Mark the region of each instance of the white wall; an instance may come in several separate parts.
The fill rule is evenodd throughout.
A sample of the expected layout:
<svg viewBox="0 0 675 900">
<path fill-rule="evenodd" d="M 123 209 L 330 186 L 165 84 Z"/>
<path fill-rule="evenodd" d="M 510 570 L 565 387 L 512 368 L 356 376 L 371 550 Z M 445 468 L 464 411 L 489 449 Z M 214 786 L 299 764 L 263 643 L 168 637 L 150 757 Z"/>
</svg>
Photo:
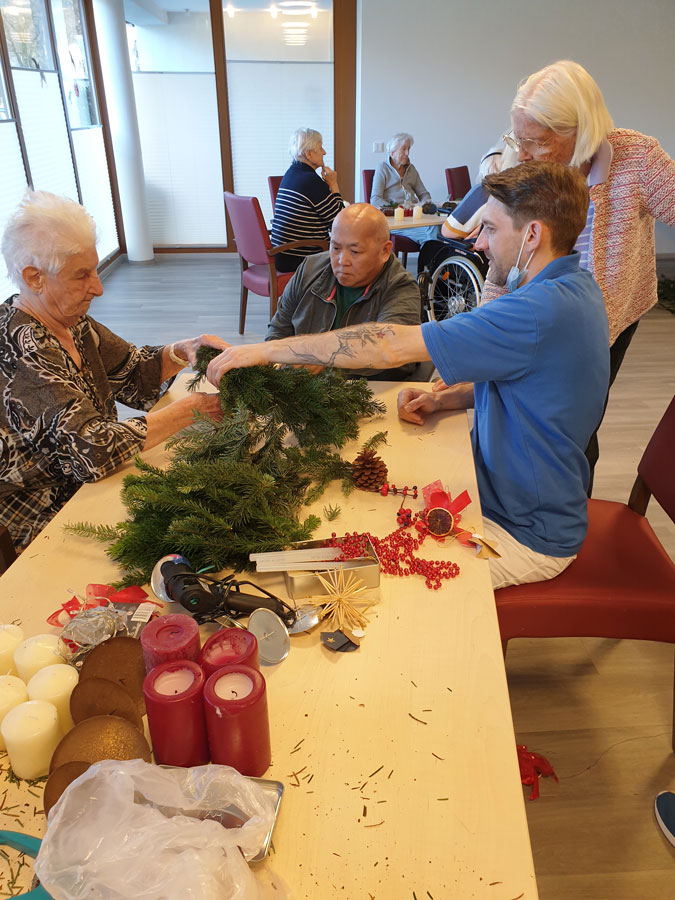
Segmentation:
<svg viewBox="0 0 675 900">
<path fill-rule="evenodd" d="M 655 136 L 670 155 L 675 157 L 674 89 L 675 85 L 675 6 L 672 0 L 569 0 L 562 4 L 556 0 L 470 0 L 418 0 L 412 7 L 408 0 L 359 0 L 359 51 L 360 91 L 357 100 L 357 185 L 361 185 L 360 169 L 374 167 L 385 155 L 373 152 L 373 142 L 385 140 L 396 131 L 410 131 L 417 139 L 411 156 L 434 199 L 443 200 L 446 195 L 444 168 L 467 163 L 473 180 L 482 154 L 509 128 L 509 108 L 519 80 L 558 58 L 571 58 L 585 66 L 599 83 L 616 124 Z M 675 230 L 657 223 L 657 253 L 675 253 Z"/>
</svg>

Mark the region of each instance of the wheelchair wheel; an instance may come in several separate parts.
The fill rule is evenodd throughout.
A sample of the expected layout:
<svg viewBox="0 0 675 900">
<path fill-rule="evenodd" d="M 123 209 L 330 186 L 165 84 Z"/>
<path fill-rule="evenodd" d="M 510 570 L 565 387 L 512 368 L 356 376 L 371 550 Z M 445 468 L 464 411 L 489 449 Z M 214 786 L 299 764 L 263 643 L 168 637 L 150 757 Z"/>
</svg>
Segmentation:
<svg viewBox="0 0 675 900">
<path fill-rule="evenodd" d="M 428 295 L 428 310 L 430 318 L 437 321 L 442 321 L 455 315 L 475 308 L 478 304 L 484 281 L 483 275 L 472 261 L 459 255 L 445 260 L 436 269 L 431 277 Z"/>
</svg>

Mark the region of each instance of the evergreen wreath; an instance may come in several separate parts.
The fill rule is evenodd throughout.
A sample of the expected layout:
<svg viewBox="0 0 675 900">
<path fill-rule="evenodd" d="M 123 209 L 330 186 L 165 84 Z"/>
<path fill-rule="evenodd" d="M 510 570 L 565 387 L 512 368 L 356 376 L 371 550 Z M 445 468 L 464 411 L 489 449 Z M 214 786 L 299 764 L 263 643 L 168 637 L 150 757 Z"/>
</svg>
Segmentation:
<svg viewBox="0 0 675 900">
<path fill-rule="evenodd" d="M 229 371 L 220 382 L 221 406 L 225 414 L 220 423 L 201 415 L 197 423 L 167 442 L 172 455 L 166 470 L 158 468 L 136 457 L 136 472 L 124 477 L 121 495 L 129 517 L 115 526 L 96 526 L 89 523 L 67 524 L 67 531 L 109 544 L 106 553 L 124 569 L 123 585 L 148 582 L 158 559 L 173 552 L 185 555 L 196 570 L 251 569 L 249 553 L 280 550 L 311 537 L 321 521 L 315 514 L 300 520 L 301 507 L 315 502 L 332 480 L 341 479 L 346 494 L 353 486 L 350 464 L 333 451 L 359 435 L 358 419 L 383 413 L 385 409 L 362 379 L 348 380 L 338 370 L 328 369 L 315 376 L 304 369 L 257 366 Z M 189 386 L 193 390 L 204 377 L 209 360 L 221 351 L 204 347 L 198 353 L 197 374 Z M 296 437 L 297 445 L 287 445 L 290 434 Z"/>
</svg>

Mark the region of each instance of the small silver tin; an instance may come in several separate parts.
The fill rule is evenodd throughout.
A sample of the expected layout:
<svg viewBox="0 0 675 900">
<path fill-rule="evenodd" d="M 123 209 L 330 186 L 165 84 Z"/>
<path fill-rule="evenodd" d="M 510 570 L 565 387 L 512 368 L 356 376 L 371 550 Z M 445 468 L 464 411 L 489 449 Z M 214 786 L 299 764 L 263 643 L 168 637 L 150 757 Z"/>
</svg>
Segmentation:
<svg viewBox="0 0 675 900">
<path fill-rule="evenodd" d="M 368 538 L 366 555 L 340 562 L 330 563 L 325 562 L 318 565 L 316 571 L 322 573 L 330 570 L 343 569 L 355 572 L 363 581 L 366 588 L 378 588 L 380 581 L 380 569 L 379 560 L 372 544 Z M 284 571 L 286 589 L 290 598 L 297 599 L 327 593 L 325 589 L 315 572 L 307 571 Z M 294 543 L 293 549 L 322 548 L 325 544 L 325 539 Z"/>
</svg>

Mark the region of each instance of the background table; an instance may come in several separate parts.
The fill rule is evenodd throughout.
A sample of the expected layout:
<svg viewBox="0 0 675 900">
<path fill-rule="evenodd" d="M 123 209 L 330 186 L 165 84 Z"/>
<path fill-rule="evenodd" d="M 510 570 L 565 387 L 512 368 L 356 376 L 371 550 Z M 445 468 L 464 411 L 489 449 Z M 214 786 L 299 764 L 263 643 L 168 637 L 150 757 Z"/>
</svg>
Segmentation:
<svg viewBox="0 0 675 900">
<path fill-rule="evenodd" d="M 417 227 L 424 227 L 437 225 L 441 226 L 447 217 L 434 214 L 432 215 L 423 214 L 421 217 L 416 219 L 412 216 L 405 217 L 401 220 L 395 220 L 394 217 L 386 217 L 391 231 Z"/>
<path fill-rule="evenodd" d="M 319 631 L 293 637 L 290 655 L 280 666 L 263 669 L 268 683 L 273 759 L 267 775 L 286 784 L 271 856 L 258 869 L 274 897 L 396 900 L 402 898 L 513 900 L 536 900 L 537 895 L 500 642 L 487 562 L 456 543 L 437 544 L 428 538 L 420 555 L 454 560 L 462 572 L 438 591 L 427 590 L 420 578 L 382 577 L 379 601 L 358 652 L 334 655 L 320 646 Z M 103 481 L 83 487 L 0 580 L 0 622 L 20 618 L 27 636 L 47 630 L 45 616 L 76 592 L 83 594 L 87 583 L 118 579 L 120 570 L 106 557 L 103 545 L 63 533 L 62 524 L 79 520 L 112 524 L 125 516 L 118 492 L 128 464 Z M 420 427 L 401 422 L 395 414 L 398 385 L 379 383 L 373 389 L 388 405 L 386 420 L 372 420 L 363 425 L 359 441 L 344 449 L 345 458 L 354 458 L 361 442 L 377 431 L 387 428 L 389 443 L 378 451 L 388 464 L 390 483 L 423 486 L 439 477 L 454 495 L 468 488 L 472 501 L 462 519 L 480 529 L 480 511 L 465 413 L 447 414 Z M 335 522 L 323 522 L 315 536 L 365 529 L 381 537 L 394 530 L 399 499 L 358 491 L 345 498 L 335 483 L 312 510 L 321 515 L 325 504 L 339 504 L 343 512 Z M 45 819 L 31 813 L 39 799 L 20 797 L 29 803 L 22 822 L 26 831 L 42 835 Z M 282 593 L 281 579 L 266 575 L 260 582 Z M 165 452 L 158 447 L 143 456 L 160 465 Z M 16 823 L 0 813 L 0 828 L 16 828 Z M 405 502 L 416 510 L 421 500 Z"/>
</svg>

